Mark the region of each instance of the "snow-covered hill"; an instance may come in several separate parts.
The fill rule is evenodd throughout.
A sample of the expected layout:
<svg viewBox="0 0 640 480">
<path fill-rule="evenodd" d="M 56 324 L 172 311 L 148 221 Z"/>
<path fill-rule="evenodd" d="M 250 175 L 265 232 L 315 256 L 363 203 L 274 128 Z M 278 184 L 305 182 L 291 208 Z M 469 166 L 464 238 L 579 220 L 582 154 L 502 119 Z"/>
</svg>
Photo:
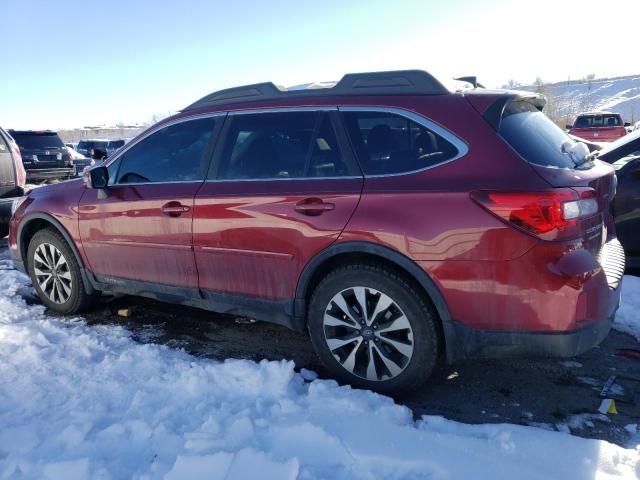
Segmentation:
<svg viewBox="0 0 640 480">
<path fill-rule="evenodd" d="M 599 79 L 588 81 L 561 82 L 545 85 L 545 93 L 549 99 L 550 116 L 557 118 L 568 117 L 571 122 L 578 113 L 585 111 L 607 110 L 622 114 L 623 121 L 635 123 L 640 119 L 640 74 L 631 76 L 608 79 Z M 535 90 L 535 87 L 529 86 L 521 88 L 525 90 Z"/>
</svg>

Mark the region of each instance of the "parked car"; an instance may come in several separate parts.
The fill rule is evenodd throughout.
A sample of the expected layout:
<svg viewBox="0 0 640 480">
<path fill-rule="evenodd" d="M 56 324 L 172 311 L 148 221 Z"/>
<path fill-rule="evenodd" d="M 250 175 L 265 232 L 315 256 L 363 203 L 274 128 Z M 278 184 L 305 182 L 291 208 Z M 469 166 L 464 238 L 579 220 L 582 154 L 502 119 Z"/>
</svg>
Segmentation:
<svg viewBox="0 0 640 480">
<path fill-rule="evenodd" d="M 27 180 L 67 179 L 75 176 L 75 170 L 73 166 L 71 156 L 57 133 L 52 131 L 39 131 L 27 130 L 21 131 L 9 130 L 9 134 L 13 137 L 19 148 L 26 173 Z"/>
<path fill-rule="evenodd" d="M 122 147 L 126 144 L 128 140 L 122 139 L 118 139 L 120 140 L 110 140 L 107 145 L 107 158 L 115 153 L 118 149 Z"/>
<path fill-rule="evenodd" d="M 97 160 L 101 160 L 107 158 L 107 148 L 109 141 L 102 139 L 82 139 L 78 144 L 77 151 L 87 157 L 91 159 Z"/>
<path fill-rule="evenodd" d="M 286 91 L 266 83 L 214 92 L 145 131 L 100 166 L 92 167 L 85 179 L 33 190 L 21 203 L 11 221 L 9 248 L 17 267 L 29 273 L 42 303 L 58 313 L 73 314 L 92 305 L 98 294 L 128 293 L 271 322 L 309 333 L 316 352 L 328 370 L 341 381 L 384 392 L 411 388 L 427 380 L 441 356 L 452 362 L 465 358 L 522 355 L 572 357 L 596 345 L 606 337 L 619 302 L 624 258 L 609 209 L 615 186 L 614 168 L 590 156 L 541 112 L 545 98 L 533 93 L 471 89 L 452 93 L 431 75 L 420 70 L 347 75 L 332 88 Z"/>
<path fill-rule="evenodd" d="M 612 209 L 615 220 L 617 234 L 625 250 L 629 265 L 635 268 L 640 268 L 640 129 L 611 144 L 598 152 L 598 158 L 613 165 L 617 178 L 617 192 L 612 205 Z"/>
<path fill-rule="evenodd" d="M 585 113 L 578 115 L 573 125 L 569 127 L 569 134 L 588 140 L 600 142 L 610 142 L 622 137 L 627 133 L 625 124 L 619 114 L 611 112 L 595 112 L 591 113 Z"/>
<path fill-rule="evenodd" d="M 15 198 L 23 195 L 26 178 L 26 174 L 23 166 L 19 148 L 11 136 L 5 130 L 0 127 L 0 238 L 6 237 L 9 227 L 9 222 L 11 215 L 13 202 Z"/>
</svg>

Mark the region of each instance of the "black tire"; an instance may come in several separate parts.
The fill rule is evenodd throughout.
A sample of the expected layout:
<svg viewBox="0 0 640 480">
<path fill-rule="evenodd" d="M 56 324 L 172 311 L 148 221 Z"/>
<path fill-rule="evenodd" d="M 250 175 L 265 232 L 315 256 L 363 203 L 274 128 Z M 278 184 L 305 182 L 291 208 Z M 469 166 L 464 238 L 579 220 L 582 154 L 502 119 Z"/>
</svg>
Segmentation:
<svg viewBox="0 0 640 480">
<path fill-rule="evenodd" d="M 50 309 L 61 314 L 73 314 L 85 310 L 94 304 L 100 294 L 96 292 L 90 294 L 86 291 L 80 271 L 80 267 L 74 253 L 69 246 L 64 238 L 58 231 L 51 229 L 44 229 L 37 232 L 30 241 L 27 253 L 27 263 L 28 271 L 34 287 L 41 301 Z M 35 262 L 35 253 L 39 246 L 44 244 L 49 244 L 56 248 L 63 256 L 66 261 L 67 267 L 66 271 L 70 274 L 71 280 L 70 289 L 71 293 L 66 301 L 59 303 L 52 301 L 43 290 L 39 283 L 34 270 Z"/>
<path fill-rule="evenodd" d="M 439 333 L 437 316 L 427 300 L 404 275 L 380 265 L 365 263 L 359 263 L 344 266 L 329 273 L 318 285 L 311 296 L 308 312 L 308 328 L 312 343 L 317 354 L 327 369 L 338 381 L 383 393 L 408 391 L 421 385 L 431 376 L 439 357 Z M 371 380 L 360 375 L 348 370 L 330 350 L 325 329 L 332 331 L 332 327 L 325 327 L 324 323 L 325 311 L 333 305 L 332 300 L 338 294 L 355 287 L 362 287 L 375 290 L 387 296 L 397 305 L 408 321 L 412 335 L 413 352 L 402 368 L 401 372 L 395 376 L 380 376 L 381 362 L 380 349 L 376 353 L 354 354 L 366 362 L 374 357 L 378 379 Z M 369 346 L 372 336 L 365 340 L 363 327 L 358 333 L 362 333 L 366 352 L 372 352 Z M 384 320 L 384 315 L 379 314 L 375 317 Z M 371 290 L 368 290 L 367 299 L 370 299 Z M 375 308 L 373 303 L 366 309 Z M 364 300 L 375 302 L 375 295 L 372 300 Z M 374 317 L 372 325 L 377 323 Z M 395 317 L 389 313 L 390 319 Z M 381 338 L 373 340 L 380 342 Z M 343 348 L 350 348 L 352 344 Z"/>
</svg>

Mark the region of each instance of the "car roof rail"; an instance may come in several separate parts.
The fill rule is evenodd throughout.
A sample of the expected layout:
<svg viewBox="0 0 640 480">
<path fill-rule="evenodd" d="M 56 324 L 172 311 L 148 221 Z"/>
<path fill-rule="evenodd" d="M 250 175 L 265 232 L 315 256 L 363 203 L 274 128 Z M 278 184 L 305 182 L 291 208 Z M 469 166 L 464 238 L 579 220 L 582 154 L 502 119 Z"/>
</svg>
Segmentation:
<svg viewBox="0 0 640 480">
<path fill-rule="evenodd" d="M 441 95 L 450 93 L 448 89 L 429 73 L 421 70 L 404 70 L 400 71 L 391 71 L 347 74 L 331 88 L 313 88 L 290 90 L 280 88 L 271 82 L 267 82 L 221 90 L 209 94 L 188 106 L 181 111 L 187 111 L 207 106 L 217 106 L 229 104 L 258 101 L 306 97 L 369 95 Z"/>
</svg>

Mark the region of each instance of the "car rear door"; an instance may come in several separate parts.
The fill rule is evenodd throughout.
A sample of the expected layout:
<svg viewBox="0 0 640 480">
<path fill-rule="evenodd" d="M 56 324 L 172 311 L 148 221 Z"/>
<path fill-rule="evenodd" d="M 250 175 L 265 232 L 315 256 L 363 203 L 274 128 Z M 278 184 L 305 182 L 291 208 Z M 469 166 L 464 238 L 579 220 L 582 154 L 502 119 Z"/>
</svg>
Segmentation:
<svg viewBox="0 0 640 480">
<path fill-rule="evenodd" d="M 99 190 L 87 189 L 79 204 L 79 229 L 83 247 L 91 269 L 100 280 L 110 283 L 124 283 L 128 280 L 142 282 L 151 290 L 161 285 L 189 289 L 179 293 L 197 294 L 197 275 L 192 244 L 192 225 L 194 198 L 208 171 L 213 142 L 223 117 L 212 116 L 186 120 L 160 127 L 120 154 L 109 165 L 110 187 L 106 199 Z"/>
<path fill-rule="evenodd" d="M 209 177 L 197 194 L 194 212 L 194 248 L 201 289 L 206 298 L 221 293 L 281 301 L 293 298 L 298 276 L 310 258 L 336 241 L 358 204 L 363 184 L 363 178 L 340 133 L 335 127 L 337 120 L 337 109 L 307 109 L 229 113 L 214 158 L 214 164 Z"/>
</svg>

